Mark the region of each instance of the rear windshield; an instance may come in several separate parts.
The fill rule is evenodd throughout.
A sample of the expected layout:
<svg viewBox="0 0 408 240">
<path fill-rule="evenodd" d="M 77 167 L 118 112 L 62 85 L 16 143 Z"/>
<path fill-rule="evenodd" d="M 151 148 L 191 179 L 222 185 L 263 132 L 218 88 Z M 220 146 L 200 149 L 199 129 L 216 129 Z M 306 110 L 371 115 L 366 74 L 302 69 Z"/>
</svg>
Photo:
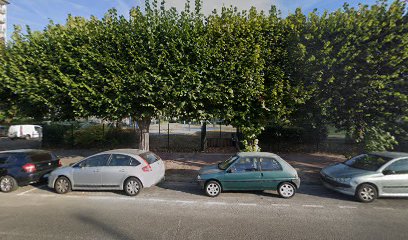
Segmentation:
<svg viewBox="0 0 408 240">
<path fill-rule="evenodd" d="M 140 155 L 143 159 L 147 161 L 148 164 L 151 164 L 161 159 L 161 158 L 156 155 L 155 154 L 151 152 L 148 152 Z"/>
<path fill-rule="evenodd" d="M 44 152 L 33 152 L 28 154 L 32 162 L 40 162 L 56 160 L 56 159 L 55 155 L 50 153 Z"/>
<path fill-rule="evenodd" d="M 354 168 L 361 169 L 369 171 L 376 171 L 382 166 L 391 160 L 393 159 L 381 156 L 370 154 L 364 154 L 352 158 L 344 163 L 346 165 Z"/>
</svg>

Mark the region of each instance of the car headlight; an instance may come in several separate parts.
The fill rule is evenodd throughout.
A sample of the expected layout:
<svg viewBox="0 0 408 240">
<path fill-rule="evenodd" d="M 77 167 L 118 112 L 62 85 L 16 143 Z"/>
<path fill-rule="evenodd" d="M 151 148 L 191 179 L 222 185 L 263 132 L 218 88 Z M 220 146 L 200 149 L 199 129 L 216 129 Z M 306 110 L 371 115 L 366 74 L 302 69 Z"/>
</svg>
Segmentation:
<svg viewBox="0 0 408 240">
<path fill-rule="evenodd" d="M 351 179 L 352 178 L 335 178 L 336 181 L 342 183 L 349 183 Z"/>
</svg>

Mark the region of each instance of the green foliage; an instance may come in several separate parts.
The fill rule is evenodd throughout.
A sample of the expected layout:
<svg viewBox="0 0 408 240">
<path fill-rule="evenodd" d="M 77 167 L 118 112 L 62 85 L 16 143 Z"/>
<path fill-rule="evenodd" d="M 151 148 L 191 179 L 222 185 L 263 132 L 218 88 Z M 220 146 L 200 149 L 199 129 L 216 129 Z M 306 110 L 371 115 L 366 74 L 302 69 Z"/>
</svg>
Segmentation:
<svg viewBox="0 0 408 240">
<path fill-rule="evenodd" d="M 72 135 L 71 131 L 78 128 L 78 126 L 77 125 L 65 124 L 66 125 L 60 124 L 51 124 L 49 125 L 43 125 L 43 137 L 42 142 L 44 146 L 54 147 L 59 146 L 71 145 L 73 142 Z"/>
<path fill-rule="evenodd" d="M 243 140 L 243 142 L 242 142 L 245 148 L 244 149 L 245 152 L 260 152 L 261 150 L 261 149 L 258 145 L 259 142 L 258 139 L 254 139 L 253 141 Z"/>
<path fill-rule="evenodd" d="M 102 19 L 68 16 L 66 23 L 62 25 L 51 23 L 41 32 L 32 32 L 28 27 L 25 35 L 18 26 L 5 49 L 0 43 L 0 122 L 19 115 L 40 119 L 54 119 L 71 120 L 77 117 L 97 116 L 104 119 L 117 120 L 130 116 L 137 121 L 142 133 L 148 132 L 151 118 L 159 116 L 192 119 L 218 118 L 240 129 L 248 146 L 253 147 L 256 138 L 268 124 L 280 126 L 305 126 L 321 135 L 328 124 L 347 132 L 369 149 L 390 149 L 396 142 L 393 137 L 407 135 L 408 97 L 407 83 L 408 65 L 408 31 L 406 3 L 397 0 L 388 6 L 386 1 L 380 1 L 371 7 L 360 5 L 357 10 L 345 4 L 343 9 L 318 15 L 315 11 L 306 16 L 299 9 L 283 19 L 274 6 L 268 14 L 252 9 L 240 12 L 233 8 L 223 8 L 220 13 L 214 12 L 206 17 L 201 14 L 201 1 L 196 0 L 195 9 L 191 12 L 189 0 L 183 12 L 164 8 L 164 2 L 146 0 L 145 9 L 133 8 L 127 17 L 118 15 L 115 9 L 110 9 Z M 88 135 L 79 133 L 77 141 L 84 143 L 106 141 L 101 137 L 100 129 L 94 128 Z M 140 134 L 139 142 L 144 145 L 144 134 Z"/>
</svg>

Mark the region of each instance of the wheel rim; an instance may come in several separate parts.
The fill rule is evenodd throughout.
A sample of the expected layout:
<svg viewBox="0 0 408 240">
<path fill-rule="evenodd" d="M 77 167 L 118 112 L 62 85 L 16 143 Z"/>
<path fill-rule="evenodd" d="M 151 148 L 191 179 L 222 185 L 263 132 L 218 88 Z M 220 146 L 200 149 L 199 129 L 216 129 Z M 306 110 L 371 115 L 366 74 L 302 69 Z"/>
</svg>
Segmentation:
<svg viewBox="0 0 408 240">
<path fill-rule="evenodd" d="M 220 190 L 220 189 L 219 185 L 214 183 L 209 183 L 211 184 L 208 184 L 206 189 L 208 194 L 211 196 L 215 196 L 219 194 Z"/>
<path fill-rule="evenodd" d="M 137 181 L 133 180 L 132 180 L 128 181 L 128 182 L 126 186 L 126 190 L 129 194 L 134 195 L 138 193 L 140 189 L 140 187 Z"/>
<path fill-rule="evenodd" d="M 2 179 L 0 184 L 1 190 L 6 192 L 11 190 L 12 186 L 12 183 L 10 179 L 6 177 L 7 178 L 4 178 Z"/>
<path fill-rule="evenodd" d="M 57 182 L 56 187 L 57 191 L 63 193 L 67 192 L 69 187 L 69 184 L 67 180 L 65 179 L 59 179 Z"/>
<path fill-rule="evenodd" d="M 369 187 L 364 187 L 360 192 L 360 197 L 365 201 L 369 201 L 373 200 L 375 195 L 374 190 L 373 188 Z"/>
<path fill-rule="evenodd" d="M 285 183 L 280 186 L 280 194 L 284 197 L 289 197 L 293 196 L 295 191 L 293 186 L 290 184 Z"/>
</svg>

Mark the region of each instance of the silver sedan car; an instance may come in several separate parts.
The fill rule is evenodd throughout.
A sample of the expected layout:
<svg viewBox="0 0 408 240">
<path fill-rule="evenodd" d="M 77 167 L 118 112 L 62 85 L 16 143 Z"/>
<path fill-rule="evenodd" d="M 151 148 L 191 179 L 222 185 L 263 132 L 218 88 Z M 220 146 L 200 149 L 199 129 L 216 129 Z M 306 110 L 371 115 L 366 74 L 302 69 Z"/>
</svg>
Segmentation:
<svg viewBox="0 0 408 240">
<path fill-rule="evenodd" d="M 408 153 L 392 152 L 373 152 L 356 156 L 344 162 L 329 166 L 325 168 L 321 171 L 321 177 L 323 184 L 328 188 L 348 195 L 355 196 L 360 202 L 371 202 L 380 197 L 408 197 Z"/>
<path fill-rule="evenodd" d="M 151 187 L 164 179 L 165 171 L 164 162 L 155 154 L 151 152 L 134 149 L 117 149 L 96 154 L 86 158 L 72 165 L 56 169 L 48 176 L 48 186 L 54 189 L 58 193 L 63 194 L 73 190 L 124 190 L 127 195 L 134 196 L 138 194 L 142 188 Z"/>
</svg>

